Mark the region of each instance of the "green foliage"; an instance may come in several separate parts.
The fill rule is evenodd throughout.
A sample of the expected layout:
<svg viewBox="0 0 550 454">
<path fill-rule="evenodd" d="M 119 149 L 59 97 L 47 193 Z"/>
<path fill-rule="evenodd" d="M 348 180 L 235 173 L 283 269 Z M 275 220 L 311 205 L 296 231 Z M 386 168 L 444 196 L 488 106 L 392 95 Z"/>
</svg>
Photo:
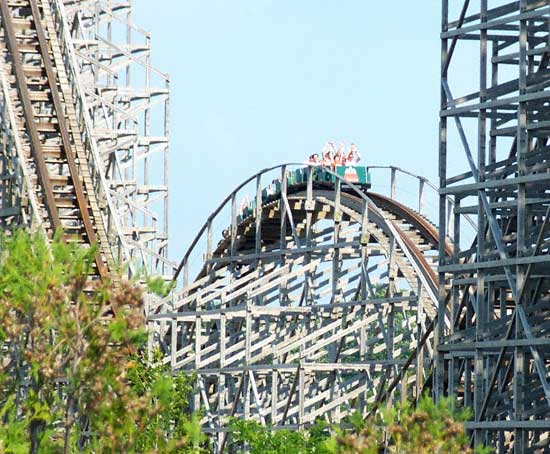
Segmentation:
<svg viewBox="0 0 550 454">
<path fill-rule="evenodd" d="M 162 277 L 149 277 L 147 280 L 147 287 L 148 291 L 157 295 L 157 296 L 164 297 L 168 295 L 175 286 L 175 281 L 166 282 Z"/>
<path fill-rule="evenodd" d="M 382 452 L 396 454 L 471 454 L 475 452 L 479 454 L 491 452 L 485 448 L 480 448 L 474 451 L 469 447 L 469 441 L 462 422 L 470 418 L 470 410 L 457 408 L 452 399 L 442 399 L 436 404 L 430 398 L 425 396 L 414 406 L 408 403 L 383 410 L 373 417 L 363 418 L 359 412 L 352 414 L 346 421 L 352 425 L 351 431 L 333 427 L 331 435 L 326 424 L 319 423 L 304 431 L 293 431 L 287 430 L 273 431 L 254 422 L 246 421 L 233 421 L 231 426 L 233 431 L 232 435 L 235 442 L 247 445 L 251 454 L 297 453 L 304 454 L 378 454 Z"/>
<path fill-rule="evenodd" d="M 188 414 L 189 400 L 195 378 L 182 374 L 172 375 L 169 366 L 162 363 L 162 354 L 157 350 L 153 355 L 153 359 L 149 364 L 143 354 L 137 354 L 133 356 L 128 373 L 128 379 L 137 397 L 147 396 L 150 401 L 150 408 L 143 416 L 147 419 L 147 423 L 137 436 L 136 443 L 140 452 L 185 453 L 197 453 L 208 452 L 204 447 L 206 440 L 201 430 L 198 414 Z"/>
<path fill-rule="evenodd" d="M 79 247 L 76 243 L 65 242 L 60 233 L 50 242 L 21 230 L 0 238 L 0 341 L 4 345 L 3 360 L 0 366 L 0 454 L 33 453 L 172 453 L 199 453 L 203 442 L 197 418 L 187 412 L 188 396 L 191 389 L 191 379 L 183 376 L 172 377 L 158 356 L 151 367 L 138 352 L 146 340 L 141 287 L 122 279 L 94 281 L 89 278 L 93 271 L 96 249 Z"/>
<path fill-rule="evenodd" d="M 30 445 L 27 432 L 26 422 L 15 419 L 13 410 L 14 406 L 14 396 L 10 396 L 4 404 L 0 413 L 0 419 L 3 423 L 0 426 L 0 453 L 13 454 L 25 454 L 29 452 Z"/>
<path fill-rule="evenodd" d="M 384 449 L 391 454 L 459 454 L 488 453 L 487 449 L 481 448 L 472 451 L 463 423 L 471 417 L 470 409 L 458 409 L 451 398 L 443 399 L 436 403 L 427 396 L 423 396 L 415 407 L 410 403 L 398 404 L 394 407 L 388 408 L 379 412 L 375 417 L 364 419 L 357 414 L 353 415 L 350 419 L 354 429 L 350 432 L 339 431 L 336 438 L 337 444 L 336 454 L 377 454 Z"/>
<path fill-rule="evenodd" d="M 306 431 L 295 431 L 283 429 L 284 430 L 272 431 L 270 427 L 265 427 L 254 421 L 244 421 L 234 420 L 231 425 L 233 431 L 232 434 L 233 440 L 238 443 L 246 443 L 250 449 L 251 454 L 277 454 L 281 453 L 312 454 L 329 454 L 333 452 L 332 444 L 329 431 L 326 425 L 320 423 Z"/>
</svg>

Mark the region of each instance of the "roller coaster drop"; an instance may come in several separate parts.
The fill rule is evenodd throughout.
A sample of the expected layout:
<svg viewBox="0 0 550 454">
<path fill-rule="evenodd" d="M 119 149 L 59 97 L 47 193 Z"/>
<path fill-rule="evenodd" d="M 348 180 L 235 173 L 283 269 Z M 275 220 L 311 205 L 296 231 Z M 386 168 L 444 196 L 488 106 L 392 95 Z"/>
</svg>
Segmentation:
<svg viewBox="0 0 550 454">
<path fill-rule="evenodd" d="M 441 93 L 440 190 L 423 178 L 408 174 L 417 184 L 416 211 L 397 196 L 396 175 L 407 174 L 397 168 L 370 168 L 354 183 L 341 171 L 291 164 L 264 170 L 243 183 L 211 214 L 178 267 L 167 259 L 167 175 L 169 79 L 150 66 L 150 36 L 132 23 L 130 3 L 78 0 L 0 0 L 0 223 L 5 230 L 20 224 L 50 235 L 59 227 L 83 244 L 99 244 L 93 279 L 101 279 L 118 262 L 178 281 L 176 289 L 167 299 L 147 303 L 150 348 L 160 345 L 172 369 L 194 371 L 198 378 L 195 405 L 205 409 L 204 425 L 220 453 L 228 446 L 227 423 L 230 417 L 252 418 L 275 427 L 301 428 L 320 418 L 336 423 L 357 408 L 366 410 L 431 391 L 436 398 L 450 393 L 474 410 L 472 443 L 494 445 L 500 453 L 549 452 L 550 400 L 548 320 L 550 279 L 548 271 L 549 222 L 548 193 L 548 83 L 550 6 L 547 0 L 481 0 L 475 12 L 469 1 L 443 2 Z M 459 51 L 475 42 L 480 65 L 479 86 L 456 98 L 450 89 L 458 57 L 474 54 Z M 370 188 L 370 173 L 390 171 L 389 195 Z M 427 193 L 439 196 L 439 232 L 430 221 Z M 454 139 L 465 152 L 468 168 L 456 175 Z M 239 210 L 240 196 L 255 193 L 252 201 Z M 385 180 L 376 174 L 372 181 L 376 186 Z M 469 143 L 477 144 L 476 160 Z M 448 126 L 453 118 L 457 134 Z"/>
</svg>

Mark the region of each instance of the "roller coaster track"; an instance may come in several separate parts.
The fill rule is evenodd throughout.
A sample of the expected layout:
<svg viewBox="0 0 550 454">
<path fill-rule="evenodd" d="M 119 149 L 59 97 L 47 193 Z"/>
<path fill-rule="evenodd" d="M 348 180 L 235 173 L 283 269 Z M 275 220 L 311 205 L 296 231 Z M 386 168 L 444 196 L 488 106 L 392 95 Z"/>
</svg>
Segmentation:
<svg viewBox="0 0 550 454">
<path fill-rule="evenodd" d="M 46 38 L 46 27 L 54 25 L 48 8 L 40 9 L 37 2 L 13 1 L 2 0 L 0 4 L 4 34 L 3 44 L 4 70 L 8 80 L 9 87 L 7 95 L 10 100 L 17 132 L 24 132 L 19 135 L 22 154 L 25 160 L 31 185 L 41 187 L 37 193 L 38 211 L 35 215 L 49 232 L 62 228 L 66 235 L 77 238 L 78 243 L 101 245 L 96 260 L 96 268 L 98 276 L 104 276 L 112 262 L 112 256 L 102 221 L 93 223 L 92 218 L 102 218 L 95 195 L 83 144 L 80 139 L 79 129 L 63 65 L 55 65 L 61 58 L 59 45 L 54 38 L 56 33 L 49 33 L 50 41 Z"/>
<path fill-rule="evenodd" d="M 150 36 L 131 23 L 131 4 L 104 1 L 90 2 L 82 0 L 2 0 L 0 31 L 0 193 L 0 224 L 4 230 L 23 225 L 41 231 L 50 237 L 60 228 L 65 236 L 85 245 L 97 245 L 98 251 L 92 278 L 103 277 L 119 263 L 127 264 L 130 275 L 138 270 L 157 275 L 172 275 L 172 265 L 167 259 L 167 196 L 166 159 L 168 136 L 167 109 L 169 96 L 168 79 L 150 66 Z M 112 39 L 113 34 L 126 37 L 126 43 L 116 44 Z M 166 88 L 153 88 L 155 75 Z M 153 114 L 155 104 L 161 104 L 160 114 Z M 151 123 L 165 125 L 158 133 Z M 156 173 L 150 174 L 148 166 L 154 163 Z M 135 43 L 140 38 L 145 38 L 145 43 Z"/>
<path fill-rule="evenodd" d="M 549 308 L 548 247 L 548 134 L 546 81 L 548 70 L 548 6 L 542 1 L 501 2 L 495 7 L 464 0 L 457 19 L 449 21 L 448 2 L 443 2 L 440 172 L 439 233 L 423 211 L 425 189 L 439 191 L 431 182 L 391 166 L 390 196 L 337 179 L 332 183 L 317 181 L 309 170 L 306 182 L 291 182 L 287 173 L 295 163 L 266 169 L 240 184 L 209 217 L 178 267 L 168 259 L 167 162 L 169 131 L 169 77 L 151 67 L 150 35 L 132 22 L 131 3 L 105 0 L 0 0 L 0 229 L 24 226 L 51 237 L 57 229 L 83 245 L 98 244 L 92 279 L 102 278 L 118 263 L 126 264 L 131 275 L 136 269 L 177 281 L 176 291 L 167 299 L 147 303 L 150 346 L 160 345 L 171 368 L 197 372 L 199 386 L 194 404 L 206 410 L 204 425 L 214 436 L 218 453 L 228 446 L 227 427 L 229 417 L 247 417 L 275 427 L 300 428 L 321 418 L 340 423 L 355 407 L 372 409 L 397 399 L 417 398 L 425 388 L 434 388 L 436 399 L 448 393 L 474 408 L 475 420 L 466 424 L 474 433 L 473 444 L 492 443 L 502 452 L 532 452 L 548 448 L 548 407 L 550 399 L 548 320 Z M 453 97 L 448 81 L 456 46 L 479 39 L 481 75 L 493 64 L 491 87 L 482 76 L 479 90 Z M 469 168 L 456 175 L 447 175 L 447 121 L 453 117 Z M 414 177 L 418 185 L 418 211 L 396 196 L 395 175 Z M 479 145 L 477 167 L 467 137 L 475 130 L 463 127 L 462 120 L 476 117 L 479 125 L 471 143 L 490 141 L 488 163 L 484 146 Z M 239 213 L 238 200 L 247 190 L 256 194 L 253 212 Z M 498 65 L 516 65 L 518 79 L 500 80 Z M 276 190 L 263 193 L 275 172 Z"/>
<path fill-rule="evenodd" d="M 263 171 L 247 180 L 231 193 L 205 223 L 175 274 L 181 285 L 174 295 L 152 310 L 149 320 L 151 344 L 159 342 L 172 369 L 194 371 L 198 376 L 197 405 L 206 409 L 205 430 L 216 434 L 216 448 L 220 453 L 227 445 L 227 424 L 229 417 L 253 418 L 275 427 L 296 428 L 310 425 L 319 417 L 338 424 L 356 408 L 368 408 L 397 399 L 416 398 L 431 381 L 434 346 L 433 330 L 437 309 L 438 230 L 426 217 L 389 197 L 372 192 L 337 178 L 335 183 L 316 181 L 312 171 L 307 171 L 307 182 L 289 184 L 291 163 Z M 253 213 L 238 215 L 237 196 L 252 185 L 256 195 Z M 225 211 L 232 219 L 215 247 L 213 241 L 216 222 Z M 262 183 L 271 172 L 280 174 L 275 192 L 262 191 Z M 203 246 L 206 253 L 192 280 L 191 255 Z M 447 254 L 452 254 L 452 244 L 444 246 Z"/>
<path fill-rule="evenodd" d="M 195 405 L 206 408 L 205 429 L 216 434 L 217 450 L 224 451 L 228 416 L 251 417 L 278 427 L 303 427 L 322 417 L 338 423 L 359 404 L 364 408 L 407 396 L 417 397 L 429 382 L 433 365 L 433 329 L 437 303 L 438 230 L 423 216 L 392 198 L 364 190 L 337 177 L 334 184 L 315 180 L 311 171 L 301 184 L 289 184 L 290 164 L 262 171 L 238 187 L 210 217 L 177 270 L 166 258 L 166 232 L 156 224 L 166 225 L 166 215 L 156 215 L 154 207 L 166 207 L 165 186 L 152 184 L 146 164 L 157 153 L 166 153 L 165 138 L 146 132 L 142 137 L 128 129 L 133 123 L 134 101 L 146 99 L 145 119 L 152 99 L 166 97 L 165 89 L 115 87 L 111 74 L 125 68 L 133 61 L 151 72 L 148 61 L 132 56 L 146 48 L 132 45 L 116 46 L 89 31 L 105 19 L 118 22 L 117 8 L 101 6 L 91 15 L 88 2 L 45 0 L 0 0 L 1 22 L 0 60 L 1 192 L 0 221 L 4 229 L 24 225 L 50 236 L 58 229 L 81 244 L 99 246 L 92 279 L 104 277 L 119 260 L 132 265 L 136 259 L 158 275 L 174 269 L 181 286 L 169 299 L 150 305 L 150 341 L 160 343 L 172 368 L 197 371 L 199 388 Z M 242 218 L 237 212 L 238 192 L 251 182 L 256 193 L 255 213 Z M 202 238 L 205 254 L 194 280 L 189 283 L 191 253 L 199 251 Z M 262 196 L 262 184 L 271 172 L 279 172 L 280 189 Z M 229 209 L 229 227 L 214 248 L 216 224 Z M 142 158 L 145 166 L 142 172 L 129 171 Z M 419 212 L 425 180 L 419 179 Z M 392 168 L 392 193 L 396 169 Z"/>
</svg>

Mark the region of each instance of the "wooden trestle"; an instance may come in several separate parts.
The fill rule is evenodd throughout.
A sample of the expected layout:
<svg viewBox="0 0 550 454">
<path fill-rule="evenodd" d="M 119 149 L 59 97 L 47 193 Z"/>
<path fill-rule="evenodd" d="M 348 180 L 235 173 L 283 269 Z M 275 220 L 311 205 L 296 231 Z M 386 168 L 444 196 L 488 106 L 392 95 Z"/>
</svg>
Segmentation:
<svg viewBox="0 0 550 454">
<path fill-rule="evenodd" d="M 483 0 L 476 2 L 443 0 L 440 135 L 440 227 L 444 232 L 447 220 L 444 215 L 449 197 L 455 203 L 454 240 L 455 249 L 450 257 L 440 251 L 440 314 L 449 310 L 453 321 L 449 327 L 439 323 L 439 353 L 436 363 L 438 396 L 451 394 L 473 409 L 473 420 L 466 425 L 473 431 L 472 444 L 493 446 L 497 453 L 548 453 L 550 449 L 550 145 L 549 101 L 550 73 L 550 2 L 530 0 L 511 1 Z M 460 216 L 465 213 L 474 214 L 479 235 L 473 243 L 460 238 L 463 226 Z M 477 77 L 465 80 L 464 67 L 472 68 Z"/>
<path fill-rule="evenodd" d="M 198 375 L 197 404 L 206 409 L 205 430 L 215 434 L 216 450 L 221 453 L 230 443 L 226 433 L 229 417 L 252 418 L 278 428 L 298 428 L 310 425 L 319 417 L 336 424 L 356 409 L 367 409 L 399 399 L 416 398 L 432 383 L 434 341 L 433 331 L 437 308 L 437 289 L 438 231 L 424 216 L 387 197 L 358 189 L 339 179 L 333 184 L 313 182 L 310 174 L 307 184 L 288 186 L 284 165 L 281 170 L 281 191 L 262 203 L 260 174 L 257 178 L 257 208 L 250 217 L 237 221 L 236 193 L 226 199 L 233 221 L 218 244 L 214 246 L 212 232 L 215 216 L 210 217 L 203 232 L 208 244 L 203 268 L 192 282 L 188 279 L 187 256 L 182 263 L 183 288 L 149 317 L 150 332 L 166 352 L 166 360 L 176 370 L 190 370 Z"/>
<path fill-rule="evenodd" d="M 9 126 L 24 160 L 30 190 L 36 198 L 38 212 L 32 214 L 50 236 L 61 227 L 67 237 L 88 245 L 99 244 L 95 267 L 97 276 L 105 276 L 112 263 L 112 255 L 103 220 L 88 166 L 87 154 L 81 139 L 82 130 L 76 114 L 76 109 L 48 2 L 37 0 L 0 0 L 1 19 L 0 56 L 3 74 L 8 85 L 4 108 L 9 107 L 13 115 Z M 11 210 L 2 217 L 3 226 L 22 224 L 17 218 L 16 211 Z M 19 197 L 19 203 L 25 203 L 24 197 Z"/>
</svg>

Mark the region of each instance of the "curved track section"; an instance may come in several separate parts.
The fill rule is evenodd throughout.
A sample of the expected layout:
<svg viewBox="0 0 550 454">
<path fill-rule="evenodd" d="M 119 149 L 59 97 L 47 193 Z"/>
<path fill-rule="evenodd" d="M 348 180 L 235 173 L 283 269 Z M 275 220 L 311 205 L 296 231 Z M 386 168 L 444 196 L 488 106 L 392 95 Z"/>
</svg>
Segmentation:
<svg viewBox="0 0 550 454">
<path fill-rule="evenodd" d="M 336 424 L 357 408 L 366 408 L 383 401 L 419 396 L 433 365 L 433 321 L 437 311 L 437 289 L 438 231 L 426 218 L 392 199 L 338 179 L 334 183 L 316 182 L 310 170 L 306 182 L 290 185 L 287 165 L 280 167 L 279 191 L 262 198 L 262 172 L 254 177 L 256 200 L 255 210 L 246 218 L 237 215 L 236 190 L 207 222 L 201 236 L 206 237 L 206 254 L 193 282 L 189 282 L 188 252 L 179 269 L 185 284 L 171 300 L 152 310 L 157 312 L 149 317 L 150 332 L 162 346 L 173 369 L 193 370 L 198 376 L 197 404 L 206 408 L 206 431 L 218 432 L 217 449 L 221 451 L 226 444 L 225 427 L 230 417 L 254 418 L 262 423 L 293 428 L 311 424 L 320 417 Z M 215 218 L 225 205 L 233 220 L 215 246 L 212 231 Z"/>
</svg>

